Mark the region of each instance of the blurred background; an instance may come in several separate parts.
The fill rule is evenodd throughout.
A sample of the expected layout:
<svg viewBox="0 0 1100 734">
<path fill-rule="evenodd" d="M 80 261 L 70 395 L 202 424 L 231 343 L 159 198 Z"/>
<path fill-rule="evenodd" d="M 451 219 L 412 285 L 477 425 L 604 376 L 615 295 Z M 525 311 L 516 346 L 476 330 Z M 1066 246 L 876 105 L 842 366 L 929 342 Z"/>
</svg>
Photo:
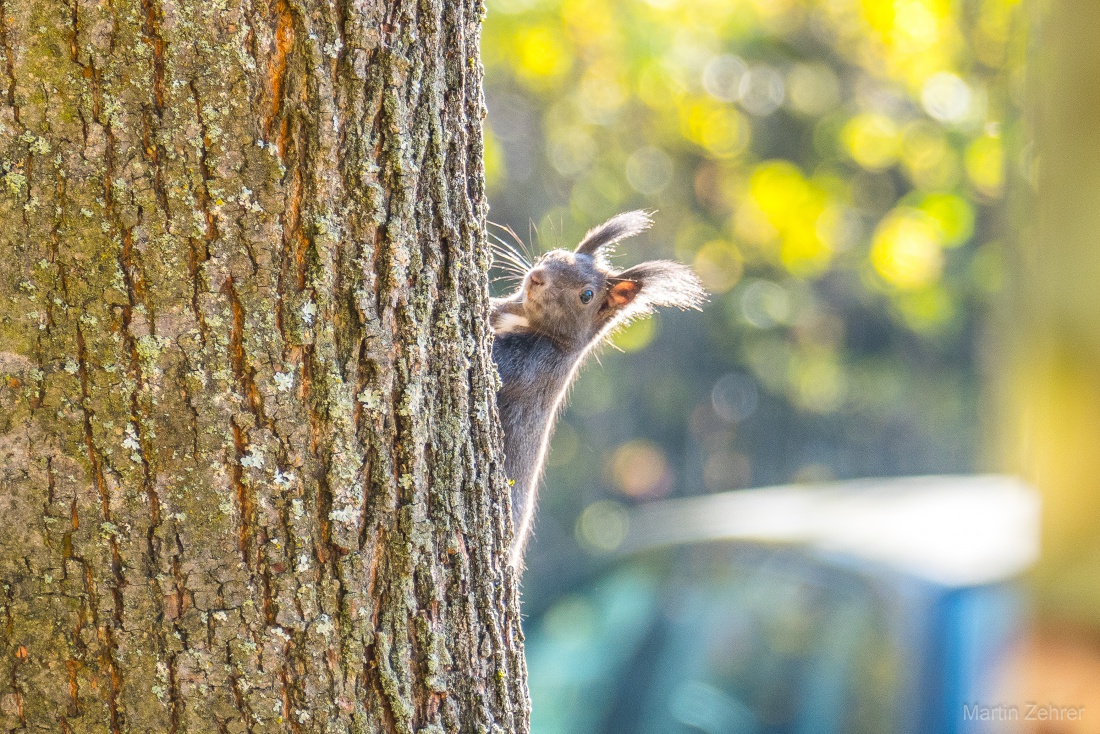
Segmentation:
<svg viewBox="0 0 1100 734">
<path fill-rule="evenodd" d="M 675 501 L 770 485 L 812 485 L 853 478 L 997 472 L 1020 476 L 1042 499 L 1042 555 L 1029 571 L 996 581 L 1011 592 L 982 596 L 975 619 L 1003 619 L 998 667 L 1016 688 L 996 701 L 1092 705 L 1093 719 L 1036 723 L 1035 731 L 1100 731 L 1100 635 L 1100 235 L 1100 8 L 1089 2 L 995 0 L 489 0 L 482 45 L 488 107 L 486 165 L 492 221 L 513 231 L 530 253 L 575 245 L 585 230 L 624 210 L 655 210 L 655 228 L 619 247 L 618 266 L 668 256 L 692 264 L 713 296 L 702 313 L 666 312 L 627 328 L 584 369 L 555 434 L 522 592 L 530 637 L 534 731 L 614 731 L 598 717 L 553 730 L 550 714 L 579 704 L 545 693 L 544 675 L 596 675 L 581 654 L 576 673 L 555 655 L 584 636 L 614 646 L 595 622 L 615 603 L 643 618 L 679 619 L 661 604 L 672 582 L 700 563 L 691 553 L 627 555 L 637 513 Z M 700 609 L 725 608 L 749 630 L 759 609 L 786 610 L 783 624 L 801 625 L 805 647 L 841 644 L 803 610 L 895 572 L 872 564 L 836 572 L 836 562 L 751 549 L 719 553 L 725 590 Z M 864 604 L 866 627 L 848 627 L 852 639 L 885 639 L 869 656 L 905 669 L 910 659 L 892 641 L 910 633 L 888 609 L 913 595 L 890 580 L 888 598 Z M 735 723 L 656 725 L 655 731 L 902 731 L 890 709 L 867 712 L 834 729 Z M 867 702 L 905 687 L 881 670 L 858 687 Z M 701 688 L 678 698 L 707 708 Z M 603 673 L 643 668 L 625 659 Z M 951 723 L 928 723 L 921 731 L 954 731 Z M 495 295 L 514 287 L 499 271 Z M 753 613 L 729 599 L 759 599 Z M 774 679 L 789 686 L 799 676 L 778 672 Z"/>
</svg>

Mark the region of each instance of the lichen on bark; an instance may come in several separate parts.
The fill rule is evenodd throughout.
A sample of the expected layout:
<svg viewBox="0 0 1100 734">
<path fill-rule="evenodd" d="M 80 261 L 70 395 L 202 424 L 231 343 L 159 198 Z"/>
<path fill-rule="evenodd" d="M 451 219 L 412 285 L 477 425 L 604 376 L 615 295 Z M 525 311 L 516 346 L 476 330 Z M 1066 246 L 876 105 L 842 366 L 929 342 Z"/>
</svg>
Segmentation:
<svg viewBox="0 0 1100 734">
<path fill-rule="evenodd" d="M 509 533 L 488 342 L 481 123 L 483 107 L 477 45 L 484 8 L 478 0 L 220 2 L 0 0 L 0 304 L 0 729 L 76 732 L 524 732 L 527 703 L 515 580 L 503 561 Z"/>
</svg>

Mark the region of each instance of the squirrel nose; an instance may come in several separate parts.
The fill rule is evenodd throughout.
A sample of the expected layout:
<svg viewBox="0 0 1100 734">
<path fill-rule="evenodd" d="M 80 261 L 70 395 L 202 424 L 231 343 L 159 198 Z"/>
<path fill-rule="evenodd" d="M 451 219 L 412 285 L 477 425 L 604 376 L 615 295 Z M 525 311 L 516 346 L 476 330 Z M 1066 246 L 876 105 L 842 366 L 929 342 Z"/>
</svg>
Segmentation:
<svg viewBox="0 0 1100 734">
<path fill-rule="evenodd" d="M 541 286 L 545 284 L 545 271 L 541 269 L 536 269 L 529 272 L 528 279 L 529 284 L 533 286 Z"/>
</svg>

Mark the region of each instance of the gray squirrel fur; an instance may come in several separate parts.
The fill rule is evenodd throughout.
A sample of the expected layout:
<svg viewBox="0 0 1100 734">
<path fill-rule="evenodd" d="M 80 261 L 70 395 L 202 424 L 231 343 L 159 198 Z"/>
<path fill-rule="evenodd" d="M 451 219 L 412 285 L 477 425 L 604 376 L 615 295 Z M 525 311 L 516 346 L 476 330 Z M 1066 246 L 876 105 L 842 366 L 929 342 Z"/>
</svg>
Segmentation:
<svg viewBox="0 0 1100 734">
<path fill-rule="evenodd" d="M 560 249 L 547 252 L 530 267 L 513 249 L 498 253 L 524 274 L 518 290 L 505 297 L 491 299 L 490 322 L 494 332 L 493 355 L 502 383 L 496 397 L 504 435 L 505 473 L 513 482 L 511 497 L 515 534 L 509 552 L 509 564 L 519 568 L 531 532 L 536 496 L 555 420 L 586 356 L 618 328 L 663 306 L 697 309 L 707 296 L 697 276 L 685 265 L 671 261 L 650 261 L 619 271 L 609 264 L 610 251 L 619 240 L 639 234 L 653 224 L 649 214 L 641 210 L 620 214 L 588 232 L 573 252 Z"/>
</svg>

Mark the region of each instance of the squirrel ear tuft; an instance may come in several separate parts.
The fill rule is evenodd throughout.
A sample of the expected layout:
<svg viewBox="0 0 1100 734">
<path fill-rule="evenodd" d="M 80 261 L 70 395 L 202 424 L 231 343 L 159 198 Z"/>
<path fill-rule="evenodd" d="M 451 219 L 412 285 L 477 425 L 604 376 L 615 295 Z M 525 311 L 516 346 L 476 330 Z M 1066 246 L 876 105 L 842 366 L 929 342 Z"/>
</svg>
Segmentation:
<svg viewBox="0 0 1100 734">
<path fill-rule="evenodd" d="M 634 236 L 648 229 L 653 224 L 649 213 L 643 210 L 637 210 L 620 214 L 587 232 L 585 236 L 576 248 L 575 253 L 588 255 L 596 257 L 611 249 L 619 240 Z"/>
<path fill-rule="evenodd" d="M 669 306 L 685 309 L 698 309 L 707 298 L 707 294 L 697 276 L 685 265 L 671 261 L 651 261 L 639 264 L 612 276 L 611 280 L 618 283 L 633 282 L 637 298 L 631 298 L 630 302 L 634 302 L 633 308 L 639 313 L 648 312 L 659 306 Z"/>
</svg>

